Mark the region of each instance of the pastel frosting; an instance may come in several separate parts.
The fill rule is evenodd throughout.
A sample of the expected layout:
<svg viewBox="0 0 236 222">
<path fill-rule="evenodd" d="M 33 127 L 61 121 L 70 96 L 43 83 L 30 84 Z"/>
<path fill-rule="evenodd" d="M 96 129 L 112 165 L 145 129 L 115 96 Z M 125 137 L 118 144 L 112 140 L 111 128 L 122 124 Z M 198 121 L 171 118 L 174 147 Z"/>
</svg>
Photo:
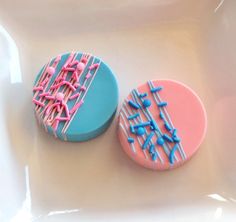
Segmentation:
<svg viewBox="0 0 236 222">
<path fill-rule="evenodd" d="M 47 132 L 64 141 L 83 141 L 91 139 L 103 133 L 109 126 L 116 112 L 118 101 L 118 88 L 116 79 L 110 68 L 102 61 L 98 58 L 89 54 L 75 52 L 59 55 L 47 63 L 40 71 L 35 80 L 33 90 L 33 97 L 32 101 L 35 106 L 35 113 L 39 124 L 43 126 Z"/>
<path fill-rule="evenodd" d="M 124 150 L 128 155 L 132 159 L 137 163 L 145 167 L 155 170 L 163 170 L 176 168 L 184 163 L 188 160 L 195 154 L 203 140 L 206 133 L 207 122 L 205 109 L 202 102 L 193 90 L 179 82 L 170 80 L 156 80 L 145 83 L 132 91 L 125 100 L 120 111 L 119 117 L 118 136 L 121 144 Z"/>
</svg>

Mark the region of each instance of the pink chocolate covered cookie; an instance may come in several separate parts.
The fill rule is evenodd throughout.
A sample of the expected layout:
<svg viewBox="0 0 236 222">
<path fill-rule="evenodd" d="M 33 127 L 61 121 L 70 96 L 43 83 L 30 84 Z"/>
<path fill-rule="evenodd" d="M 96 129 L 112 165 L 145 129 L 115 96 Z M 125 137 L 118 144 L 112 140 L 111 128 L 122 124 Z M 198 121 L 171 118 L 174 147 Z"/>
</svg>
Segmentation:
<svg viewBox="0 0 236 222">
<path fill-rule="evenodd" d="M 170 80 L 157 80 L 153 81 L 149 81 L 135 89 L 129 94 L 122 106 L 119 117 L 119 121 L 118 134 L 122 147 L 129 157 L 139 164 L 150 169 L 158 170 L 173 169 L 183 164 L 195 154 L 204 138 L 207 126 L 206 113 L 202 103 L 198 96 L 188 87 L 178 82 Z"/>
</svg>

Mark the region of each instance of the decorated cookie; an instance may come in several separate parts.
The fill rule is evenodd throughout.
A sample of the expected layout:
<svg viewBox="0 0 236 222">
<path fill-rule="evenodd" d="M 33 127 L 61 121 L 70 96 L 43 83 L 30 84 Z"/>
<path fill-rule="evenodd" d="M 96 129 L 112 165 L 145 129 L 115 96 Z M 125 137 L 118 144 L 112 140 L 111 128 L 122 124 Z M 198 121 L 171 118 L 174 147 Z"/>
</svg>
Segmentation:
<svg viewBox="0 0 236 222">
<path fill-rule="evenodd" d="M 44 127 L 47 132 L 64 141 L 84 141 L 96 137 L 106 130 L 110 124 L 116 112 L 118 101 L 118 89 L 115 77 L 110 68 L 98 58 L 88 54 L 76 53 L 67 53 L 58 56 L 47 63 L 40 71 L 36 78 L 33 89 L 33 100 L 35 112 L 38 122 Z"/>
<path fill-rule="evenodd" d="M 124 102 L 120 111 L 119 120 L 118 134 L 122 147 L 129 157 L 139 164 L 150 169 L 159 170 L 173 169 L 181 165 L 191 158 L 195 154 L 204 138 L 206 131 L 207 124 L 206 117 L 206 113 L 202 103 L 198 96 L 188 87 L 179 82 L 168 80 L 156 80 L 154 81 L 149 81 L 135 89 L 130 93 Z"/>
</svg>

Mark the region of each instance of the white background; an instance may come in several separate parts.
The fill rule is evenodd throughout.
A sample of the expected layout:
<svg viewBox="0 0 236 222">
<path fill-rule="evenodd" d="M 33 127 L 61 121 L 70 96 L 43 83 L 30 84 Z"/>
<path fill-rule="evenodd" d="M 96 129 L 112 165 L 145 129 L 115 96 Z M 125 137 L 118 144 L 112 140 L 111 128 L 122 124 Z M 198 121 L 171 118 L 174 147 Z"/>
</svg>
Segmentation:
<svg viewBox="0 0 236 222">
<path fill-rule="evenodd" d="M 0 0 L 0 221 L 22 222 L 41 221 L 174 221 L 236 221 L 236 163 L 235 159 L 236 93 L 235 87 L 236 79 L 236 48 L 235 44 L 236 30 L 235 21 L 236 2 L 232 0 L 132 0 L 106 1 L 72 0 L 64 1 L 60 0 L 36 1 L 29 0 L 13 1 Z M 187 164 L 173 171 L 161 172 L 154 172 L 140 167 L 134 163 L 125 155 L 120 146 L 116 134 L 116 118 L 106 133 L 88 142 L 80 143 L 66 143 L 54 139 L 36 125 L 33 114 L 31 100 L 31 93 L 33 81 L 40 68 L 50 57 L 71 50 L 89 52 L 100 57 L 109 64 L 117 76 L 120 92 L 120 105 L 131 89 L 149 79 L 168 78 L 180 81 L 188 85 L 199 95 L 206 107 L 208 118 L 208 129 L 206 138 L 196 156 Z"/>
</svg>

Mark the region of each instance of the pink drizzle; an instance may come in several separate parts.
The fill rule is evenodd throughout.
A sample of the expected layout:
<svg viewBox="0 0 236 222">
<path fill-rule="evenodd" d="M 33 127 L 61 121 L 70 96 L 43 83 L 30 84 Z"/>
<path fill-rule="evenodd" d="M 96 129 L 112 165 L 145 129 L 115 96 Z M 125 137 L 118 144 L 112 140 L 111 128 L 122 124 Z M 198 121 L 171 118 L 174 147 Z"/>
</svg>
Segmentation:
<svg viewBox="0 0 236 222">
<path fill-rule="evenodd" d="M 80 94 L 81 93 L 77 93 L 75 94 L 70 97 L 69 96 L 69 100 L 71 100 L 77 98 Z"/>
<path fill-rule="evenodd" d="M 89 72 L 86 76 L 85 78 L 88 79 L 92 77 L 92 74 Z"/>
<path fill-rule="evenodd" d="M 94 63 L 96 64 L 92 64 L 89 68 L 89 70 L 92 70 L 98 68 L 99 64 L 100 63 Z"/>
<path fill-rule="evenodd" d="M 39 87 L 35 87 L 34 86 L 33 91 L 43 91 L 44 88 L 41 86 L 37 86 Z"/>
<path fill-rule="evenodd" d="M 74 68 L 66 67 L 62 70 L 70 72 L 74 72 L 76 70 Z"/>
<path fill-rule="evenodd" d="M 45 115 L 43 120 L 52 126 L 55 131 L 57 129 L 60 121 L 71 121 L 71 114 L 75 115 L 73 114 L 81 107 L 84 102 L 83 100 L 84 96 L 78 102 L 81 92 L 71 95 L 80 85 L 78 81 L 88 62 L 88 58 L 82 57 L 80 61 L 74 60 L 73 62 L 73 58 L 75 58 L 74 54 L 71 54 L 68 58 L 63 67 L 60 74 L 56 78 L 53 83 L 48 92 L 44 91 L 49 83 L 52 76 L 55 71 L 55 67 L 61 59 L 61 56 L 58 56 L 54 62 L 53 66 L 49 66 L 45 68 L 45 74 L 42 75 L 39 82 L 37 84 L 32 90 L 36 92 L 42 91 L 39 95 L 41 102 L 33 98 L 33 103 L 40 106 L 45 107 L 44 101 L 50 100 L 46 107 L 42 110 L 40 114 Z M 92 73 L 88 72 L 85 77 L 84 83 L 80 89 L 81 91 L 85 91 L 85 95 L 88 90 L 85 85 L 87 80 L 92 77 Z M 71 110 L 68 109 L 67 102 L 68 98 L 70 100 L 78 98 L 75 104 Z M 89 70 L 97 69 L 100 63 L 95 63 L 90 66 Z M 69 81 L 66 81 L 68 72 L 73 72 Z M 60 93 L 58 92 L 61 86 L 64 86 Z M 65 116 L 61 116 L 64 110 Z M 58 114 L 55 116 L 55 110 Z"/>
<path fill-rule="evenodd" d="M 79 109 L 84 102 L 82 99 L 81 101 L 80 101 L 76 104 L 74 106 L 69 112 L 71 114 L 72 114 L 78 109 Z"/>
<path fill-rule="evenodd" d="M 65 80 L 63 80 L 63 81 L 51 87 L 51 89 L 57 89 L 61 87 L 63 85 L 68 85 L 69 89 L 70 87 L 72 91 L 75 91 L 76 89 L 71 83 Z"/>
<path fill-rule="evenodd" d="M 44 107 L 44 104 L 41 102 L 35 99 L 33 99 L 32 102 L 37 105 Z"/>
<path fill-rule="evenodd" d="M 49 94 L 49 92 L 45 92 L 43 93 L 42 93 L 38 96 L 41 97 L 48 96 Z"/>
</svg>

